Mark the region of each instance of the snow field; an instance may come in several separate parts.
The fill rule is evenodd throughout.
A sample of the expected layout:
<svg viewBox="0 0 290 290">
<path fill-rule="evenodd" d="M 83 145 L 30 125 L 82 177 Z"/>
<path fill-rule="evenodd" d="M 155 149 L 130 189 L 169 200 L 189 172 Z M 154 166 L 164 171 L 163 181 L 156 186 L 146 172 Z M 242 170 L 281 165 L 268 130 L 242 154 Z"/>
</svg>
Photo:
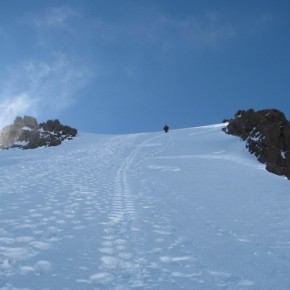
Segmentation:
<svg viewBox="0 0 290 290">
<path fill-rule="evenodd" d="M 73 141 L 67 141 L 60 147 L 23 151 L 0 151 L 1 184 L 0 191 L 1 202 L 0 211 L 0 289 L 176 289 L 289 289 L 290 251 L 290 210 L 289 181 L 269 173 L 244 149 L 244 144 L 237 138 L 225 135 L 221 130 L 221 125 L 171 131 L 167 134 L 161 133 L 136 134 L 120 136 L 99 136 L 91 134 L 82 134 Z"/>
</svg>

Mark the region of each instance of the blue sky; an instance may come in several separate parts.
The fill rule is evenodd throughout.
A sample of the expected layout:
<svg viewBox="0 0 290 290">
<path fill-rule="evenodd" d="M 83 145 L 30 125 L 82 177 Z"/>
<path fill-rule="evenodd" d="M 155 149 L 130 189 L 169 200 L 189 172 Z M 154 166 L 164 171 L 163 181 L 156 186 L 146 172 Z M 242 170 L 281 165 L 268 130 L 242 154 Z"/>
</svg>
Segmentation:
<svg viewBox="0 0 290 290">
<path fill-rule="evenodd" d="M 172 128 L 181 128 L 219 123 L 226 118 L 230 118 L 239 109 L 255 109 L 276 108 L 283 111 L 290 120 L 290 2 L 286 0 L 201 1 L 189 0 L 45 0 L 10 0 L 0 2 L 0 35 L 1 43 L 0 66 L 0 126 L 10 123 L 18 115 L 34 115 L 41 121 L 57 118 L 63 123 L 75 127 L 80 131 L 99 133 L 127 133 L 159 131 L 166 122 Z"/>
</svg>

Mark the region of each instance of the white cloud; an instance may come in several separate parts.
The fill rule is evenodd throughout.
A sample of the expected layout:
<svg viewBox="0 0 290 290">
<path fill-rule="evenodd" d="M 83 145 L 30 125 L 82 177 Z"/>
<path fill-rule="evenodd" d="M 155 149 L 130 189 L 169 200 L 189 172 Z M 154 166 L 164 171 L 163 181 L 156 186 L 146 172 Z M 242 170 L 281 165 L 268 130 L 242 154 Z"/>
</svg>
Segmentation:
<svg viewBox="0 0 290 290">
<path fill-rule="evenodd" d="M 1 114 L 0 125 L 2 126 L 9 123 L 18 115 L 28 114 L 36 117 L 40 116 L 45 112 L 46 114 L 50 112 L 54 115 L 74 103 L 77 98 L 76 92 L 85 85 L 91 76 L 90 72 L 85 68 L 78 66 L 71 61 L 63 54 L 56 54 L 51 62 L 38 61 L 34 60 L 24 62 L 10 70 L 9 78 L 0 95 L 0 116 Z"/>
</svg>

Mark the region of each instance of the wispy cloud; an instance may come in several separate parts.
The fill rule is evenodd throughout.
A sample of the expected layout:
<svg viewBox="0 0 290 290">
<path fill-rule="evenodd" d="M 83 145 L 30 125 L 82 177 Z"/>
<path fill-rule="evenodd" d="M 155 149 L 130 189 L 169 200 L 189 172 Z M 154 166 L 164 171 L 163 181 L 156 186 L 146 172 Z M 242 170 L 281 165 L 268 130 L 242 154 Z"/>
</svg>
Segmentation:
<svg viewBox="0 0 290 290">
<path fill-rule="evenodd" d="M 91 79 L 93 75 L 91 70 L 88 65 L 83 65 L 79 56 L 72 52 L 68 47 L 74 47 L 76 43 L 68 36 L 74 31 L 75 25 L 70 21 L 80 15 L 78 11 L 68 6 L 48 8 L 36 15 L 26 14 L 22 20 L 22 25 L 28 27 L 33 26 L 34 30 L 30 31 L 31 43 L 30 50 L 18 51 L 22 57 L 22 61 L 7 64 L 7 72 L 6 77 L 1 79 L 0 98 L 0 127 L 9 123 L 18 115 L 29 114 L 38 117 L 48 116 L 52 118 L 71 105 L 80 97 L 77 94 Z M 2 33 L 0 25 L 0 37 Z"/>
<path fill-rule="evenodd" d="M 46 27 L 49 28 L 53 28 L 66 27 L 69 20 L 77 16 L 79 16 L 79 13 L 75 10 L 69 7 L 57 7 L 53 8 L 47 9 L 43 17 L 38 17 L 34 19 L 34 22 L 37 27 L 42 28 Z"/>
<path fill-rule="evenodd" d="M 75 64 L 63 54 L 58 54 L 53 57 L 52 61 L 39 61 L 35 60 L 23 62 L 10 70 L 9 78 L 0 95 L 0 125 L 2 126 L 10 122 L 18 115 L 31 114 L 37 117 L 45 112 L 46 114 L 50 112 L 52 116 L 74 103 L 77 98 L 77 91 L 86 84 L 91 75 L 88 69 Z"/>
<path fill-rule="evenodd" d="M 210 12 L 182 17 L 162 10 L 154 9 L 145 6 L 141 9 L 138 5 L 131 12 L 116 19 L 101 13 L 93 16 L 84 9 L 78 10 L 72 6 L 62 6 L 41 10 L 36 14 L 26 16 L 23 26 L 29 27 L 30 36 L 29 48 L 19 50 L 19 54 L 24 60 L 11 68 L 6 81 L 0 88 L 0 115 L 4 117 L 0 118 L 0 126 L 8 122 L 17 115 L 32 114 L 36 116 L 54 116 L 75 102 L 78 98 L 76 93 L 92 79 L 92 72 L 97 70 L 107 78 L 115 74 L 122 66 L 128 79 L 133 79 L 140 71 L 144 59 L 154 58 L 158 60 L 165 61 L 183 53 L 204 51 L 204 49 L 222 46 L 227 41 L 235 36 L 234 26 L 229 23 L 218 13 Z M 102 71 L 98 70 L 102 66 Z"/>
<path fill-rule="evenodd" d="M 94 35 L 98 41 L 103 43 L 126 42 L 133 46 L 137 44 L 143 47 L 153 46 L 162 50 L 169 51 L 176 51 L 176 48 L 181 49 L 189 49 L 197 51 L 199 50 L 215 48 L 218 46 L 222 46 L 228 41 L 235 37 L 236 33 L 234 24 L 229 22 L 220 14 L 216 12 L 205 12 L 204 14 L 187 16 L 182 18 L 159 11 L 144 10 L 142 15 L 136 14 L 118 22 L 110 20 L 98 18 L 94 20 L 95 23 L 94 28 L 96 32 Z"/>
<path fill-rule="evenodd" d="M 218 13 L 211 12 L 211 13 L 208 12 L 203 15 L 195 15 L 181 19 L 168 15 L 162 15 L 155 20 L 154 28 L 152 26 L 151 38 L 155 33 L 154 41 L 163 40 L 167 40 L 172 47 L 185 47 L 189 49 L 195 49 L 213 48 L 217 46 L 223 45 L 226 41 L 235 37 L 235 30 L 233 25 L 224 21 Z"/>
<path fill-rule="evenodd" d="M 27 111 L 32 109 L 35 105 L 33 99 L 32 99 L 28 96 L 24 94 L 20 95 L 16 95 L 10 98 L 10 97 L 6 98 L 3 100 L 1 100 L 0 107 L 0 129 L 4 126 L 11 122 L 13 118 L 14 118 L 18 115 L 22 115 L 23 114 Z"/>
</svg>

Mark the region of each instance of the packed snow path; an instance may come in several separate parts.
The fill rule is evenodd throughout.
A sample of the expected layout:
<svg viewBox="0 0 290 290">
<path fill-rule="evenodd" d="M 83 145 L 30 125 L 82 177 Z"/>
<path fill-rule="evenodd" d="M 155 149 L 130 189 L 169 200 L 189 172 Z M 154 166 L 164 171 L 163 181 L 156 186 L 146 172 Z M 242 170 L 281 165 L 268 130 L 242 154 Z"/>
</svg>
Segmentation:
<svg viewBox="0 0 290 290">
<path fill-rule="evenodd" d="M 0 192 L 1 201 L 0 212 L 0 289 L 54 289 L 125 289 L 250 289 L 285 290 L 290 289 L 290 206 L 289 181 L 269 173 L 247 153 L 242 142 L 237 138 L 225 135 L 221 130 L 221 126 L 212 126 L 172 131 L 167 134 L 161 133 L 140 134 L 120 136 L 102 136 L 83 134 L 59 147 L 24 151 L 13 150 L 0 152 L 1 183 Z"/>
</svg>

